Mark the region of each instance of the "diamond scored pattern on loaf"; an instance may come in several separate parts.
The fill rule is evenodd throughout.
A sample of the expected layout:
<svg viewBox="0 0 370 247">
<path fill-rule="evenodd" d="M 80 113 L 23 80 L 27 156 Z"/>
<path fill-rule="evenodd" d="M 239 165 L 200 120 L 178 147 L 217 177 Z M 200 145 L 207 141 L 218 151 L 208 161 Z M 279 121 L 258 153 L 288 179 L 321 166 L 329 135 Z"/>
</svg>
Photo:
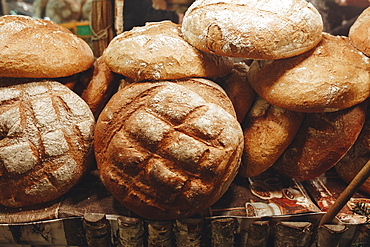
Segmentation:
<svg viewBox="0 0 370 247">
<path fill-rule="evenodd" d="M 60 167 L 51 173 L 52 177 L 51 178 L 56 186 L 61 186 L 66 185 L 71 181 L 74 179 L 74 171 L 78 171 L 79 168 L 77 162 L 70 156 L 66 155 L 65 157 L 61 158 L 55 158 L 52 162 L 55 167 Z"/>
<path fill-rule="evenodd" d="M 102 176 L 102 180 L 119 201 L 135 212 L 135 208 L 155 208 L 163 213 L 168 213 L 164 217 L 176 217 L 202 209 L 225 191 L 223 185 L 228 180 L 228 176 L 233 177 L 239 164 L 231 164 L 232 154 L 238 155 L 241 150 L 242 135 L 241 128 L 235 117 L 230 114 L 218 105 L 208 102 L 198 94 L 181 85 L 174 83 L 164 82 L 155 87 L 149 86 L 149 90 L 140 92 L 141 97 L 129 96 L 134 98 L 132 102 L 128 103 L 133 108 L 127 107 L 116 112 L 115 106 L 107 105 L 98 122 L 97 131 L 101 124 L 106 125 L 109 129 L 105 136 L 113 135 L 104 145 L 108 148 L 99 147 L 97 153 L 98 167 Z M 98 134 L 95 140 L 96 146 L 102 145 Z M 115 96 L 119 98 L 125 98 L 124 94 Z M 190 212 L 185 212 L 180 207 L 184 207 Z M 140 87 L 139 83 L 131 87 Z M 108 127 L 113 125 L 112 130 Z M 159 217 L 154 215 L 150 217 Z"/>
<path fill-rule="evenodd" d="M 147 140 L 147 144 L 155 144 L 159 143 L 162 139 L 170 130 L 170 126 L 154 116 L 146 112 L 140 111 L 142 112 L 136 112 L 130 117 L 129 122 L 138 123 L 127 126 L 126 130 L 132 134 L 143 140 Z"/>
<path fill-rule="evenodd" d="M 149 105 L 150 109 L 159 114 L 167 117 L 172 120 L 182 121 L 194 108 L 204 105 L 206 102 L 196 94 L 194 92 L 183 90 L 180 86 L 179 88 L 169 87 L 165 87 L 159 92 L 150 99 Z"/>
<path fill-rule="evenodd" d="M 208 149 L 208 147 L 192 137 L 182 133 L 176 133 L 175 142 L 174 142 L 168 147 L 167 152 L 168 153 L 173 157 L 180 161 L 194 166 L 197 165 L 203 155 Z"/>
<path fill-rule="evenodd" d="M 202 155 L 210 149 L 216 144 L 221 148 L 223 147 L 219 144 L 223 142 L 229 146 L 230 141 L 220 135 L 222 131 L 228 132 L 228 128 L 234 128 L 237 126 L 223 126 L 223 129 L 215 128 L 213 124 L 217 121 L 217 125 L 223 125 L 233 117 L 226 113 L 221 107 L 202 101 L 203 105 L 199 104 L 188 104 L 188 106 L 182 105 L 182 109 L 186 108 L 185 112 L 189 114 L 199 107 L 208 108 L 213 109 L 210 111 L 204 111 L 203 115 L 188 122 L 176 124 L 179 120 L 184 120 L 188 115 L 184 114 L 184 111 L 176 109 L 176 107 L 170 108 L 175 101 L 179 102 L 180 97 L 173 97 L 174 102 L 168 102 L 172 99 L 168 98 L 164 101 L 152 104 L 149 103 L 157 102 L 155 99 L 158 94 L 163 94 L 163 90 L 149 100 L 148 110 L 139 110 L 133 113 L 127 120 L 125 128 L 122 132 L 125 137 L 121 136 L 121 138 L 135 138 L 138 140 L 132 141 L 127 141 L 125 145 L 132 145 L 129 143 L 138 141 L 143 143 L 145 147 L 155 144 L 155 150 L 151 150 L 157 154 L 161 153 L 165 158 L 169 156 L 175 158 L 179 161 L 188 163 L 197 164 L 201 159 Z M 166 143 L 162 150 L 156 150 L 157 146 L 161 146 L 160 142 Z M 210 140 L 208 144 L 203 138 L 205 136 Z M 185 132 L 191 130 L 193 135 Z M 181 132 L 182 128 L 185 128 L 184 133 Z M 169 138 L 169 141 L 164 140 L 164 138 Z M 197 138 L 196 134 L 202 136 Z M 226 115 L 225 119 L 221 118 Z M 148 154 L 146 157 L 150 157 Z M 223 138 L 218 138 L 220 136 Z"/>
<path fill-rule="evenodd" d="M 130 139 L 133 137 L 139 139 L 133 141 L 146 142 L 141 145 L 148 147 L 150 145 L 155 144 L 155 149 L 153 149 L 151 154 L 150 150 L 145 149 L 145 154 L 138 152 L 139 156 L 154 160 L 155 162 L 146 161 L 149 167 L 151 163 L 153 167 L 148 169 L 150 178 L 167 185 L 172 185 L 175 178 L 186 181 L 186 174 L 180 176 L 176 173 L 171 173 L 170 168 L 166 167 L 172 165 L 167 161 L 174 158 L 179 162 L 193 165 L 193 167 L 182 167 L 189 172 L 195 171 L 199 168 L 193 169 L 197 166 L 202 167 L 199 161 L 206 160 L 201 157 L 213 148 L 207 145 L 210 143 L 205 143 L 195 136 L 190 136 L 186 133 L 178 132 L 176 129 L 176 125 L 171 124 L 171 122 L 164 121 L 160 119 L 161 116 L 157 117 L 147 112 L 142 113 L 134 113 L 127 122 L 127 126 L 125 130 L 132 135 L 129 137 L 125 136 L 125 138 Z M 161 150 L 157 150 L 157 146 L 161 147 L 160 141 L 168 144 Z M 224 113 L 222 108 L 218 107 L 220 114 L 220 112 Z M 125 144 L 129 144 L 128 149 L 131 145 L 129 140 Z M 178 187 L 179 185 L 175 183 L 174 187 Z M 142 169 L 139 165 L 136 169 Z M 166 142 L 165 138 L 171 139 Z M 221 160 L 222 156 L 216 157 Z M 139 159 L 142 163 L 145 160 Z M 126 163 L 126 160 L 120 160 L 122 161 Z M 224 129 L 228 129 L 226 125 Z M 131 178 L 130 180 L 135 180 Z"/>
<path fill-rule="evenodd" d="M 26 172 L 31 169 L 35 166 L 37 160 L 30 147 L 29 143 L 25 142 L 20 143 L 12 145 L 5 148 L 0 148 L 0 162 L 3 163 L 4 168 L 6 169 L 8 173 L 14 173 L 21 174 Z"/>
<path fill-rule="evenodd" d="M 23 129 L 20 123 L 20 111 L 19 107 L 15 107 L 11 109 L 10 109 L 2 114 L 0 116 L 0 133 L 7 133 L 7 136 L 11 136 L 14 137 L 19 134 L 22 133 Z"/>
<path fill-rule="evenodd" d="M 66 87 L 58 82 L 45 81 L 47 82 L 34 82 L 6 87 L 0 87 L 0 132 L 0 204 L 11 207 L 26 206 L 51 200 L 63 194 L 75 184 L 86 168 L 85 162 L 92 146 L 93 131 L 95 120 L 87 105 L 74 93 Z M 12 92 L 7 96 L 3 94 L 8 92 Z"/>
</svg>

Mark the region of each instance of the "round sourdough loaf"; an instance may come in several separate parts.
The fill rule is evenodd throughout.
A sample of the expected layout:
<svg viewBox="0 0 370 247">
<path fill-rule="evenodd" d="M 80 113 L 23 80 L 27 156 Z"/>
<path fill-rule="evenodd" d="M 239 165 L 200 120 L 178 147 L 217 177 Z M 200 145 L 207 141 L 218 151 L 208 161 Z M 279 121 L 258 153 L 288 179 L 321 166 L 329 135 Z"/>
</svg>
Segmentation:
<svg viewBox="0 0 370 247">
<path fill-rule="evenodd" d="M 215 80 L 225 91 L 233 104 L 237 116 L 237 120 L 241 123 L 252 105 L 253 101 L 255 97 L 255 93 L 250 84 L 247 77 L 249 66 L 242 62 L 240 63 L 235 63 L 231 72 L 225 76 L 218 78 Z"/>
<path fill-rule="evenodd" d="M 94 146 L 97 163 L 102 182 L 119 202 L 133 212 L 147 219 L 166 220 L 190 216 L 202 212 L 218 200 L 228 188 L 236 175 L 239 167 L 243 148 L 243 136 L 241 127 L 237 120 L 230 101 L 227 96 L 217 84 L 204 79 L 186 79 L 175 81 L 140 82 L 131 84 L 118 91 L 110 100 L 100 115 L 96 124 Z"/>
<path fill-rule="evenodd" d="M 261 98 L 258 97 L 243 122 L 244 146 L 242 161 L 239 174 L 244 177 L 253 177 L 258 175 L 273 165 L 293 140 L 306 114 L 282 109 L 278 107 L 271 105 Z"/>
<path fill-rule="evenodd" d="M 370 57 L 370 28 L 369 30 L 370 22 L 370 7 L 366 9 L 357 17 L 357 19 L 352 25 L 349 30 L 348 36 L 351 44 L 366 55 Z"/>
<path fill-rule="evenodd" d="M 184 39 L 194 46 L 202 51 L 225 56 L 255 59 L 279 59 L 294 56 L 310 50 L 321 40 L 323 25 L 321 16 L 313 5 L 304 0 L 282 0 L 278 1 L 254 0 L 196 0 L 192 4 L 186 11 L 183 19 L 182 28 Z"/>
<path fill-rule="evenodd" d="M 129 77 L 138 81 L 143 80 L 160 80 L 177 79 L 189 77 L 203 77 L 210 78 L 222 76 L 230 72 L 233 66 L 233 60 L 228 57 L 219 56 L 206 53 L 199 51 L 184 40 L 181 33 L 181 26 L 169 21 L 147 23 L 145 26 L 136 27 L 115 37 L 110 43 L 103 54 L 104 60 L 113 72 Z"/>
<path fill-rule="evenodd" d="M 248 78 L 251 85 L 258 94 L 269 103 L 282 108 L 294 111 L 314 113 L 331 112 L 351 107 L 366 100 L 370 95 L 370 60 L 350 44 L 347 37 L 341 36 L 335 36 L 325 33 L 321 42 L 313 49 L 303 54 L 291 58 L 276 60 L 253 61 L 250 67 Z"/>
<path fill-rule="evenodd" d="M 83 40 L 75 35 L 67 29 L 50 21 L 39 19 L 33 19 L 30 17 L 17 15 L 1 16 L 0 19 L 0 77 L 16 77 L 39 78 L 52 78 L 69 76 L 84 71 L 91 67 L 94 61 L 93 52 L 87 43 Z"/>
<path fill-rule="evenodd" d="M 93 133 L 95 121 L 90 109 L 80 97 L 65 86 L 58 82 L 52 81 L 38 81 L 36 82 L 20 83 L 12 86 L 0 87 L 0 204 L 10 207 L 22 207 L 51 201 L 63 195 L 75 185 L 83 175 L 93 157 Z"/>
<path fill-rule="evenodd" d="M 312 179 L 322 174 L 334 166 L 345 155 L 355 142 L 359 136 L 365 122 L 366 116 L 367 101 L 357 105 L 340 111 L 324 113 L 307 113 L 304 120 L 293 141 L 280 157 L 273 165 L 274 169 L 289 177 L 302 181 Z"/>
</svg>

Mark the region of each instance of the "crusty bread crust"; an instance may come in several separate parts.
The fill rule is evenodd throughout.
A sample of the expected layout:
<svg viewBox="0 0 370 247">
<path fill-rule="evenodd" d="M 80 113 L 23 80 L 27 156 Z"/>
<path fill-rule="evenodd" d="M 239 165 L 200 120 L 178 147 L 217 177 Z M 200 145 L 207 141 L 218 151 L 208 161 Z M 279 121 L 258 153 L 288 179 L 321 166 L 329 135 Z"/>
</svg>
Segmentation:
<svg viewBox="0 0 370 247">
<path fill-rule="evenodd" d="M 335 36 L 324 33 L 322 41 L 313 49 L 303 54 L 291 58 L 276 60 L 255 61 L 251 64 L 248 76 L 250 84 L 257 93 L 269 103 L 288 110 L 313 113 L 330 112 L 348 108 L 364 101 L 370 96 L 370 60 L 350 44 L 347 37 L 341 36 Z"/>
<path fill-rule="evenodd" d="M 93 52 L 87 43 L 83 40 L 75 35 L 67 29 L 50 21 L 39 19 L 35 19 L 25 16 L 12 15 L 10 16 L 4 16 L 0 17 L 0 77 L 48 78 L 52 78 L 69 76 L 84 71 L 91 67 L 94 61 Z"/>
<path fill-rule="evenodd" d="M 12 86 L 0 87 L 0 204 L 10 207 L 23 207 L 50 201 L 59 197 L 75 186 L 87 169 L 93 158 L 93 133 L 95 125 L 95 120 L 87 104 L 76 94 L 59 82 L 53 81 L 37 81 L 35 82 L 22 83 Z"/>
<path fill-rule="evenodd" d="M 357 18 L 350 28 L 348 35 L 351 44 L 366 55 L 370 57 L 370 28 L 369 30 L 370 22 L 370 7 L 366 9 L 357 17 Z"/>
<path fill-rule="evenodd" d="M 258 97 L 243 122 L 244 146 L 242 161 L 239 174 L 244 177 L 253 177 L 258 175 L 272 166 L 275 162 L 292 142 L 301 125 L 305 115 L 304 113 L 295 112 L 279 108 L 268 103 L 261 98 Z"/>
<path fill-rule="evenodd" d="M 337 173 L 346 183 L 350 183 L 358 173 L 364 166 L 369 160 L 370 156 L 370 150 L 367 146 L 366 148 L 361 141 L 357 140 L 351 148 L 341 160 L 335 165 L 335 169 Z M 368 178 L 361 186 L 359 189 L 360 190 L 370 194 L 370 178 Z"/>
<path fill-rule="evenodd" d="M 286 0 L 272 1 L 250 0 L 226 0 L 221 1 L 209 0 L 196 0 L 186 11 L 183 19 L 182 28 L 184 39 L 197 48 L 203 51 L 225 56 L 236 57 L 240 57 L 252 59 L 279 59 L 294 56 L 306 52 L 315 46 L 321 39 L 321 33 L 323 29 L 323 24 L 321 16 L 317 10 L 311 4 L 304 0 Z"/>
<path fill-rule="evenodd" d="M 180 25 L 167 21 L 148 23 L 144 26 L 136 27 L 115 37 L 110 43 L 103 54 L 104 60 L 112 71 L 138 81 L 143 80 L 160 80 L 179 79 L 189 77 L 203 77 L 210 78 L 222 76 L 230 72 L 233 65 L 233 60 L 228 57 L 223 57 L 202 52 L 193 47 L 182 38 L 181 29 Z"/>
<path fill-rule="evenodd" d="M 119 202 L 135 213 L 145 218 L 161 220 L 189 217 L 204 210 L 214 203 L 222 196 L 236 176 L 240 163 L 243 146 L 243 137 L 241 127 L 235 116 L 229 113 L 233 111 L 232 107 L 226 111 L 227 106 L 222 104 L 228 100 L 226 93 L 219 94 L 217 87 L 204 86 L 202 81 L 195 79 L 175 81 L 165 81 L 133 83 L 118 91 L 111 99 L 101 113 L 96 125 L 94 146 L 97 163 L 102 182 Z M 214 99 L 223 95 L 223 100 Z M 203 94 L 197 93 L 203 90 Z"/>
<path fill-rule="evenodd" d="M 361 131 L 360 135 L 358 139 L 358 143 L 359 142 L 366 148 L 370 150 L 370 107 L 368 107 L 366 115 L 366 119 L 363 127 Z M 370 100 L 369 98 L 368 101 L 367 99 L 369 105 Z"/>
<path fill-rule="evenodd" d="M 288 176 L 301 181 L 312 179 L 320 175 L 336 165 L 339 160 L 348 152 L 359 136 L 365 122 L 367 105 L 369 103 L 366 101 L 358 105 L 337 112 L 321 113 L 310 113 L 306 114 L 305 118 L 291 145 L 285 151 L 275 163 L 273 167 L 280 172 Z"/>
<path fill-rule="evenodd" d="M 225 76 L 216 79 L 216 81 L 225 91 L 233 104 L 237 117 L 238 121 L 241 123 L 252 105 L 253 101 L 255 97 L 255 93 L 250 84 L 247 77 L 249 67 L 244 63 L 235 63 L 231 72 Z"/>
<path fill-rule="evenodd" d="M 116 74 L 111 71 L 104 61 L 102 57 L 96 59 L 92 68 L 92 77 L 89 83 L 86 88 L 83 92 L 81 96 L 82 98 L 88 105 L 96 118 L 97 119 L 101 111 L 109 100 L 112 95 L 117 91 L 119 84 L 119 78 Z"/>
</svg>

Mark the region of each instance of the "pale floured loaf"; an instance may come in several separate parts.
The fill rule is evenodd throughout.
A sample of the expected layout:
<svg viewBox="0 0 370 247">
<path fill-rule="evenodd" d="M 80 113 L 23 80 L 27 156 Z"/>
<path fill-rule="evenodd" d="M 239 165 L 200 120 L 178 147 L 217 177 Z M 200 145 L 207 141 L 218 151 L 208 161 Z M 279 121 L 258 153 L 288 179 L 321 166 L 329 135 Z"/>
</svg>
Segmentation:
<svg viewBox="0 0 370 247">
<path fill-rule="evenodd" d="M 311 49 L 320 41 L 322 36 L 323 24 L 321 16 L 313 5 L 304 0 L 282 0 L 278 1 L 266 0 L 196 0 L 186 11 L 183 19 L 182 28 L 184 39 L 194 46 L 203 51 L 215 54 L 233 57 L 240 57 L 254 59 L 279 59 L 289 57 L 303 53 Z"/>
<path fill-rule="evenodd" d="M 348 36 L 350 41 L 352 45 L 365 54 L 365 55 L 370 56 L 370 28 L 369 30 L 370 22 L 370 7 L 366 9 L 357 17 L 357 19 L 352 25 L 349 30 Z"/>
<path fill-rule="evenodd" d="M 138 81 L 143 80 L 159 80 L 178 79 L 188 77 L 203 77 L 210 78 L 222 76 L 230 72 L 233 65 L 233 59 L 226 57 L 218 56 L 202 52 L 198 50 L 186 42 L 182 37 L 181 30 L 181 26 L 170 21 L 148 23 L 144 26 L 136 27 L 117 36 L 111 41 L 103 54 L 104 60 L 113 72 L 129 77 Z"/>
<path fill-rule="evenodd" d="M 91 67 L 94 61 L 93 52 L 87 43 L 67 29 L 50 21 L 39 19 L 33 19 L 30 17 L 17 15 L 1 16 L 0 19 L 0 77 L 15 77 L 38 78 L 52 78 L 69 76 L 84 71 Z"/>
<path fill-rule="evenodd" d="M 251 85 L 258 94 L 269 103 L 288 110 L 312 113 L 331 112 L 345 109 L 360 103 L 367 99 L 370 95 L 370 60 L 350 44 L 347 37 L 341 36 L 335 36 L 324 33 L 322 41 L 313 49 L 303 54 L 291 58 L 276 60 L 254 60 L 250 67 L 248 78 Z"/>
<path fill-rule="evenodd" d="M 0 204 L 10 207 L 23 207 L 51 201 L 61 196 L 71 189 L 81 179 L 93 157 L 93 135 L 95 120 L 87 104 L 76 94 L 60 83 L 55 81 L 38 81 L 36 82 L 20 83 L 12 86 L 0 87 Z"/>
<path fill-rule="evenodd" d="M 237 173 L 240 163 L 243 146 L 243 136 L 240 124 L 232 113 L 234 108 L 220 105 L 228 99 L 226 95 L 217 93 L 217 87 L 202 86 L 203 82 L 196 79 L 185 80 L 146 82 L 133 83 L 124 87 L 113 96 L 101 113 L 96 125 L 94 146 L 97 163 L 101 179 L 104 184 L 112 194 L 122 205 L 144 218 L 162 220 L 188 217 L 202 212 L 218 200 L 228 188 Z M 224 98 L 219 101 L 215 95 Z"/>
<path fill-rule="evenodd" d="M 295 112 L 279 108 L 268 103 L 261 98 L 257 97 L 251 109 L 248 113 L 243 122 L 244 146 L 242 161 L 239 174 L 244 177 L 253 177 L 259 175 L 273 165 L 275 162 L 292 142 L 301 125 L 305 115 L 304 113 Z"/>
</svg>

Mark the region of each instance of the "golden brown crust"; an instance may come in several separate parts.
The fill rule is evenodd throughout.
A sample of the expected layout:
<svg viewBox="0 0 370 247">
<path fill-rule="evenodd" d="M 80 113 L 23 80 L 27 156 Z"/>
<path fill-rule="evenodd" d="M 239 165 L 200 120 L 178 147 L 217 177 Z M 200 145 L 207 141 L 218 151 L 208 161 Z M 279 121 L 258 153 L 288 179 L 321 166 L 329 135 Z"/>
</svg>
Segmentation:
<svg viewBox="0 0 370 247">
<path fill-rule="evenodd" d="M 370 60 L 350 44 L 347 37 L 324 34 L 323 38 L 317 47 L 306 53 L 290 58 L 278 60 L 255 61 L 251 64 L 248 76 L 251 85 L 258 94 L 269 103 L 288 110 L 313 113 L 330 112 L 348 108 L 364 101 L 370 96 Z"/>
<path fill-rule="evenodd" d="M 227 94 L 222 87 L 212 81 L 208 79 L 202 78 L 183 78 L 185 79 L 174 80 L 174 82 L 185 87 L 190 89 L 198 94 L 203 98 L 207 99 L 208 102 L 215 104 L 221 107 L 228 113 L 236 118 L 237 116 L 234 107 Z"/>
<path fill-rule="evenodd" d="M 0 47 L 0 76 L 5 77 L 49 78 L 63 77 L 72 75 L 80 72 L 86 70 L 91 67 L 94 61 L 94 57 L 91 49 L 85 41 L 75 35 L 67 29 L 56 24 L 50 21 L 39 19 L 33 19 L 30 17 L 15 15 L 13 16 L 4 16 L 0 17 L 0 38 L 1 42 Z"/>
<path fill-rule="evenodd" d="M 182 38 L 180 25 L 167 21 L 158 22 L 148 23 L 144 26 L 134 28 L 117 36 L 110 42 L 103 55 L 105 61 L 111 70 L 116 73 L 129 77 L 137 81 L 144 80 L 162 80 L 177 79 L 189 77 L 203 77 L 210 78 L 222 76 L 230 72 L 234 63 L 231 58 L 218 56 L 202 52 L 193 47 Z"/>
<path fill-rule="evenodd" d="M 22 207 L 47 202 L 63 195 L 77 183 L 87 170 L 93 156 L 93 133 L 95 125 L 94 117 L 85 102 L 77 95 L 61 83 L 54 81 L 37 81 L 17 84 L 13 86 L 0 87 L 0 204 L 10 207 Z"/>
<path fill-rule="evenodd" d="M 291 144 L 280 157 L 273 166 L 276 170 L 290 177 L 303 181 L 315 178 L 334 166 L 348 151 L 356 141 L 363 127 L 366 116 L 367 100 L 359 105 L 336 112 L 324 113 L 307 113 L 302 125 Z"/>
<path fill-rule="evenodd" d="M 285 1 L 287 0 L 273 1 L 245 0 L 243 1 L 227 0 L 221 1 L 207 0 L 197 0 L 189 7 L 185 13 L 182 24 L 182 31 L 185 39 L 191 44 L 202 51 L 225 56 L 255 59 L 279 59 L 294 56 L 307 51 L 314 47 L 321 39 L 321 33 L 323 29 L 323 24 L 320 13 L 307 1 L 301 0 Z"/>
<path fill-rule="evenodd" d="M 258 175 L 272 166 L 293 140 L 304 118 L 305 114 L 303 113 L 288 111 L 269 104 L 265 101 L 258 97 L 248 114 L 243 122 L 244 146 L 242 161 L 239 174 L 244 177 L 253 177 Z"/>
<path fill-rule="evenodd" d="M 348 35 L 350 41 L 352 45 L 365 54 L 365 55 L 370 56 L 370 32 L 369 28 L 370 22 L 370 8 L 367 8 L 360 14 L 350 28 Z"/>
<path fill-rule="evenodd" d="M 216 103 L 228 100 L 225 93 L 219 94 L 226 98 L 222 100 L 209 99 L 215 98 L 216 88 L 205 87 L 201 90 L 195 86 L 203 83 L 198 81 L 194 80 L 189 83 L 183 83 L 164 81 L 134 83 L 126 86 L 114 95 L 100 114 L 95 131 L 95 151 L 97 163 L 102 181 L 115 198 L 127 208 L 145 218 L 161 220 L 190 216 L 203 211 L 220 198 L 227 189 L 236 175 L 239 167 L 243 145 L 242 130 L 234 115 L 230 114 L 225 110 L 226 106 L 221 106 Z M 201 91 L 205 91 L 203 95 L 197 93 Z"/>
</svg>

